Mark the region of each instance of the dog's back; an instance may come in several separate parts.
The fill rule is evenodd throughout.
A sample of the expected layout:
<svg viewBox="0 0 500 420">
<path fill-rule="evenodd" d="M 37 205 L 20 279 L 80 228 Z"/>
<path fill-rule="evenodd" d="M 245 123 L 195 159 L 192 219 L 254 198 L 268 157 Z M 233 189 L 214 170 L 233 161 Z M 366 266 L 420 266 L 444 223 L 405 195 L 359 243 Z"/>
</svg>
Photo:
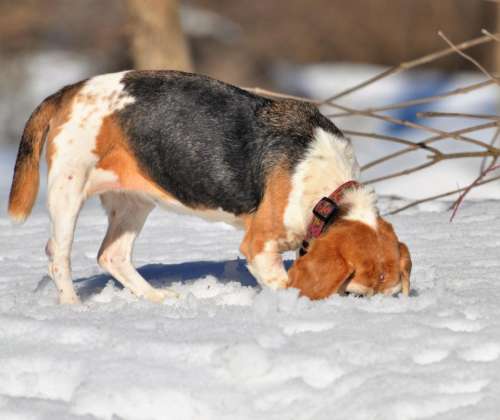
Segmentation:
<svg viewBox="0 0 500 420">
<path fill-rule="evenodd" d="M 204 76 L 174 71 L 131 71 L 98 76 L 62 90 L 48 99 L 34 112 L 25 132 L 36 132 L 36 141 L 22 140 L 15 177 L 27 181 L 21 169 L 23 162 L 33 162 L 23 167 L 28 168 L 33 182 L 28 181 L 26 185 L 38 185 L 38 160 L 45 137 L 48 141 L 47 156 L 50 172 L 64 172 L 67 161 L 78 159 L 92 170 L 85 187 L 87 196 L 100 191 L 100 184 L 110 185 L 116 183 L 102 171 L 112 172 L 122 179 L 123 188 L 135 187 L 129 178 L 132 171 L 154 184 L 151 190 L 159 188 L 186 206 L 222 210 L 237 215 L 249 213 L 257 208 L 263 196 L 267 175 L 278 162 L 291 169 L 304 155 L 317 126 L 340 136 L 335 126 L 310 104 L 291 100 L 271 100 Z M 33 205 L 36 189 L 32 187 L 28 199 L 20 200 L 20 183 L 14 180 L 11 198 L 11 216 L 22 221 Z M 25 151 L 34 145 L 32 154 Z M 93 168 L 103 170 L 98 174 Z"/>
</svg>

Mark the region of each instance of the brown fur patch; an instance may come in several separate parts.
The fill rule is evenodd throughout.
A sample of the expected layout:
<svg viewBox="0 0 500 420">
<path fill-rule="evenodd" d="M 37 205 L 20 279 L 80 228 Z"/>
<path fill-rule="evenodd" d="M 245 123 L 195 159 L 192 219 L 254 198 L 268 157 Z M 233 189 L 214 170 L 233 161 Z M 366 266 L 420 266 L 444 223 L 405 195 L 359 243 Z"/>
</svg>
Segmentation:
<svg viewBox="0 0 500 420">
<path fill-rule="evenodd" d="M 272 240 L 277 241 L 277 251 L 283 251 L 289 249 L 283 245 L 286 240 L 286 232 L 284 224 L 284 215 L 288 202 L 288 197 L 291 191 L 291 175 L 284 165 L 278 164 L 267 178 L 265 192 L 262 200 L 256 212 L 251 215 L 244 217 L 246 233 L 240 248 L 241 251 L 246 257 L 250 261 L 263 250 L 266 242 Z"/>
<path fill-rule="evenodd" d="M 174 200 L 173 196 L 153 182 L 144 172 L 140 167 L 136 159 L 127 142 L 127 138 L 120 126 L 115 117 L 111 115 L 103 119 L 99 133 L 96 139 L 96 148 L 93 152 L 100 158 L 96 168 L 113 172 L 118 178 L 118 184 L 114 185 L 96 185 L 91 193 L 99 193 L 109 189 L 122 189 L 150 194 L 164 201 L 170 201 Z"/>
<path fill-rule="evenodd" d="M 314 299 L 324 298 L 333 293 L 342 292 L 351 282 L 362 290 L 366 290 L 368 294 L 389 291 L 403 281 L 403 289 L 406 275 L 409 290 L 409 273 L 408 267 L 409 252 L 405 256 L 406 267 L 401 261 L 401 246 L 391 225 L 379 217 L 377 231 L 360 222 L 343 220 L 337 222 L 323 235 L 312 242 L 306 255 L 297 259 L 289 271 L 290 287 L 298 288 L 302 294 Z"/>
<path fill-rule="evenodd" d="M 60 132 L 64 124 L 71 118 L 72 108 L 75 100 L 76 92 L 72 95 L 68 95 L 61 99 L 60 104 L 57 111 L 50 122 L 50 128 L 47 134 L 46 161 L 47 161 L 48 169 L 50 170 L 56 150 L 57 149 L 54 140 Z"/>
<path fill-rule="evenodd" d="M 9 214 L 15 220 L 20 221 L 24 221 L 30 213 L 35 201 L 38 192 L 39 184 L 39 161 L 44 143 L 49 136 L 49 125 L 52 126 L 52 121 L 58 117 L 60 112 L 64 113 L 64 104 L 70 102 L 76 93 L 81 87 L 83 82 L 81 82 L 62 89 L 55 94 L 45 99 L 35 110 L 26 124 L 18 151 L 11 190 L 9 200 Z M 52 146 L 49 145 L 47 148 L 49 156 L 53 154 Z"/>
<path fill-rule="evenodd" d="M 400 265 L 399 266 L 401 274 L 402 288 L 402 293 L 408 297 L 410 290 L 410 277 L 412 266 L 412 262 L 410 254 L 406 244 L 400 242 L 399 244 L 400 262 L 399 260 Z"/>
</svg>

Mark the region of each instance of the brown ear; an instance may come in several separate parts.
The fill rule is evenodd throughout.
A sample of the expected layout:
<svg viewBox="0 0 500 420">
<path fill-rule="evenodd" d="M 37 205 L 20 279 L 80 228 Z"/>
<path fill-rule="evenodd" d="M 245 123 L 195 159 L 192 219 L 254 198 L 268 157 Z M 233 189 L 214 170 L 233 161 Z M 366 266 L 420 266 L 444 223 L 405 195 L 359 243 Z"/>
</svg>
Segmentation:
<svg viewBox="0 0 500 420">
<path fill-rule="evenodd" d="M 405 243 L 400 242 L 399 245 L 400 260 L 399 264 L 403 295 L 408 296 L 410 291 L 410 277 L 412 265 L 411 257 L 409 251 Z"/>
<path fill-rule="evenodd" d="M 320 258 L 319 252 L 311 252 L 297 259 L 290 269 L 288 273 L 290 281 L 288 287 L 293 287 L 299 289 L 302 295 L 309 297 L 311 299 L 323 299 L 340 290 L 343 285 L 350 276 L 352 271 L 342 256 L 338 253 L 327 255 L 323 258 Z"/>
</svg>

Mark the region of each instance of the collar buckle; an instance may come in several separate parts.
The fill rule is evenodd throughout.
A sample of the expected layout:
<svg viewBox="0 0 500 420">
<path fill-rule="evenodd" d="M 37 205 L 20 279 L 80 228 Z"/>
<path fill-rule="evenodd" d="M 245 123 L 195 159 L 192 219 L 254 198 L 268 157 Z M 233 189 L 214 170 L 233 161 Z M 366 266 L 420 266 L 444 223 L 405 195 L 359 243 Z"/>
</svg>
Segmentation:
<svg viewBox="0 0 500 420">
<path fill-rule="evenodd" d="M 306 236 L 301 247 L 299 255 L 301 256 L 306 255 L 310 242 L 314 239 L 320 236 L 333 222 L 339 210 L 339 203 L 342 199 L 344 192 L 348 189 L 357 188 L 361 185 L 356 181 L 352 180 L 346 182 L 341 185 L 328 197 L 323 197 L 314 207 L 312 211 L 313 217 L 307 229 Z"/>
<path fill-rule="evenodd" d="M 334 216 L 336 211 L 338 210 L 338 204 L 331 199 L 327 197 L 323 197 L 316 205 L 313 209 L 314 216 L 321 220 L 323 223 L 328 224 Z"/>
</svg>

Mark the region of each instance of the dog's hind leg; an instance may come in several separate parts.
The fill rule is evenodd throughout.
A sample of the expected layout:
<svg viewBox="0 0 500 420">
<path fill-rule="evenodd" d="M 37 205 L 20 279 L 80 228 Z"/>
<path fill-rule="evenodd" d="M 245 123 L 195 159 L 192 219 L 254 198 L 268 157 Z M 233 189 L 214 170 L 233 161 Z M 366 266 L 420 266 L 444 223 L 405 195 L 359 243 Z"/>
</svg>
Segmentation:
<svg viewBox="0 0 500 420">
<path fill-rule="evenodd" d="M 135 194 L 116 192 L 108 192 L 101 195 L 101 201 L 108 214 L 108 230 L 98 253 L 98 264 L 106 271 L 110 273 L 113 277 L 139 297 L 143 297 L 151 301 L 160 302 L 167 297 L 177 297 L 176 293 L 166 289 L 161 290 L 154 288 L 136 271 L 131 262 L 133 245 L 145 222 L 148 215 L 154 207 L 153 203 Z"/>
<path fill-rule="evenodd" d="M 80 170 L 72 169 L 65 172 L 54 173 L 53 171 L 49 174 L 48 197 L 48 206 L 51 222 L 51 236 L 46 247 L 46 252 L 49 259 L 49 273 L 56 284 L 59 294 L 59 301 L 63 304 L 73 304 L 79 302 L 72 282 L 70 257 L 77 217 L 84 201 L 84 188 L 86 180 L 86 170 Z"/>
</svg>

